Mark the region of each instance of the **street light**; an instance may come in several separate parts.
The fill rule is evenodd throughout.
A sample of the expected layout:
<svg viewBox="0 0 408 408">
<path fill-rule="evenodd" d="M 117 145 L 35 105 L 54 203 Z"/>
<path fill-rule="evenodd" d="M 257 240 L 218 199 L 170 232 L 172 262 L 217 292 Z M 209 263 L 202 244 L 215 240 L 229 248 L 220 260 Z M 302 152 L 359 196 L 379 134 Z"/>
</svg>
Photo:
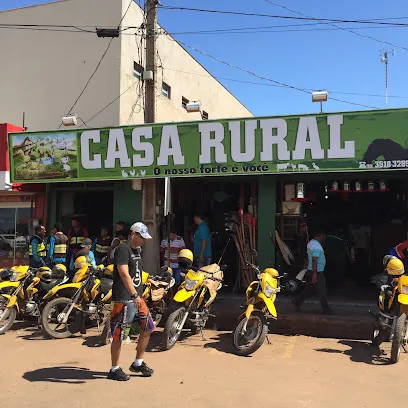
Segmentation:
<svg viewBox="0 0 408 408">
<path fill-rule="evenodd" d="M 322 107 L 322 103 L 327 101 L 328 99 L 328 91 L 315 91 L 317 92 L 312 92 L 312 102 L 320 102 L 320 111 L 322 114 L 323 110 Z"/>
<path fill-rule="evenodd" d="M 76 114 L 72 114 L 70 115 L 64 116 L 62 119 L 62 124 L 65 126 L 76 126 L 78 122 L 78 117 Z"/>
</svg>

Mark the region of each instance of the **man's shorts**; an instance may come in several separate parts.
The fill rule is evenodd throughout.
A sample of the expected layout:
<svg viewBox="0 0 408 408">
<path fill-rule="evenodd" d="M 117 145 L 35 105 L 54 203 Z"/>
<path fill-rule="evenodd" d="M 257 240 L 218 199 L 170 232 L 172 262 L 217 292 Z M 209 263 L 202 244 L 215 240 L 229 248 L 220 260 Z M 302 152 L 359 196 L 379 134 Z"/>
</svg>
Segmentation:
<svg viewBox="0 0 408 408">
<path fill-rule="evenodd" d="M 111 335 L 113 340 L 118 341 L 124 341 L 128 336 L 131 329 L 133 333 L 138 334 L 142 332 L 150 332 L 154 331 L 155 326 L 146 304 L 142 298 L 142 305 L 138 310 L 132 300 L 125 302 L 111 302 L 111 313 L 110 317 L 111 325 Z"/>
</svg>

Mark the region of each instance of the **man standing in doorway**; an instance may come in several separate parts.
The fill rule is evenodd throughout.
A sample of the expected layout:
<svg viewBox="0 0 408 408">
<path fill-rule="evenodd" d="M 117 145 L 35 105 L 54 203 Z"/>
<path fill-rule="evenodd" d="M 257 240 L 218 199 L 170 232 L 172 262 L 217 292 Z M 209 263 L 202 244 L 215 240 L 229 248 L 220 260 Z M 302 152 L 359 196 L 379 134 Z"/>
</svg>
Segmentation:
<svg viewBox="0 0 408 408">
<path fill-rule="evenodd" d="M 47 255 L 51 263 L 55 265 L 56 263 L 65 264 L 66 262 L 66 258 L 68 246 L 68 238 L 63 232 L 63 227 L 61 223 L 56 223 L 53 228 L 55 232 L 50 238 L 49 241 L 50 243 Z"/>
<path fill-rule="evenodd" d="M 169 235 L 170 239 L 170 267 L 173 271 L 173 275 L 175 279 L 177 287 L 181 284 L 181 270 L 179 267 L 177 259 L 178 254 L 181 250 L 186 248 L 185 242 L 182 237 L 177 235 L 173 230 Z M 160 249 L 162 260 L 162 265 L 167 266 L 169 257 L 168 254 L 168 239 L 166 238 L 161 241 Z"/>
<path fill-rule="evenodd" d="M 35 229 L 35 233 L 30 240 L 29 247 L 29 263 L 30 267 L 37 268 L 41 268 L 39 267 L 45 266 L 46 252 L 46 248 L 44 240 L 46 233 L 46 229 L 43 225 L 38 225 Z"/>
<path fill-rule="evenodd" d="M 332 313 L 327 301 L 327 293 L 326 280 L 324 274 L 326 263 L 326 259 L 323 246 L 326 236 L 325 232 L 320 231 L 315 234 L 313 239 L 307 244 L 308 266 L 308 270 L 305 277 L 306 281 L 306 286 L 292 302 L 298 312 L 300 310 L 301 306 L 304 301 L 314 294 L 315 291 L 317 290 L 323 311 L 323 313 L 328 314 Z"/>
<path fill-rule="evenodd" d="M 127 338 L 132 326 L 140 333 L 137 347 L 136 358 L 128 370 L 136 373 L 140 373 L 144 376 L 150 376 L 154 375 L 154 370 L 148 367 L 144 361 L 143 357 L 149 341 L 151 333 L 154 329 L 154 324 L 142 295 L 143 291 L 142 276 L 143 267 L 141 255 L 141 248 L 146 240 L 152 238 L 149 234 L 147 227 L 142 222 L 137 222 L 130 227 L 130 232 L 128 241 L 119 245 L 115 250 L 112 294 L 111 327 L 112 342 L 111 347 L 111 356 L 112 366 L 108 376 L 109 380 L 126 381 L 130 379 L 129 375 L 125 374 L 119 365 L 119 361 L 122 341 Z"/>
<path fill-rule="evenodd" d="M 194 256 L 196 264 L 200 268 L 210 264 L 212 256 L 211 241 L 210 233 L 209 229 L 207 225 L 203 220 L 201 215 L 196 213 L 194 216 L 194 222 L 197 226 L 197 229 L 194 235 Z"/>
<path fill-rule="evenodd" d="M 68 264 L 70 263 L 73 253 L 79 250 L 84 239 L 88 237 L 88 232 L 86 228 L 82 227 L 80 221 L 74 218 L 72 221 L 72 228 L 68 232 L 68 240 L 69 250 L 67 256 L 67 260 Z"/>
<path fill-rule="evenodd" d="M 103 260 L 108 263 L 108 252 L 111 246 L 111 238 L 108 230 L 106 227 L 102 227 L 101 230 L 100 235 L 94 242 L 92 246 L 92 252 L 94 253 L 97 264 L 101 264 Z"/>
</svg>

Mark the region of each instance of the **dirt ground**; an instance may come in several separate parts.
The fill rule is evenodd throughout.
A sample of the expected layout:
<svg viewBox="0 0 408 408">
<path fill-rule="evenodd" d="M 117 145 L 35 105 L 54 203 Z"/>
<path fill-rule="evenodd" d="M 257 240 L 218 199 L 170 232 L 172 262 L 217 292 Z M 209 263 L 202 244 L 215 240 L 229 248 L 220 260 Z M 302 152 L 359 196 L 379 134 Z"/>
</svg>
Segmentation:
<svg viewBox="0 0 408 408">
<path fill-rule="evenodd" d="M 231 354 L 231 333 L 206 331 L 207 341 L 202 341 L 199 335 L 188 338 L 168 352 L 158 352 L 161 332 L 154 333 L 150 351 L 144 360 L 157 371 L 152 378 L 132 377 L 130 381 L 122 383 L 106 380 L 106 374 L 110 367 L 109 347 L 95 347 L 95 332 L 89 332 L 87 336 L 61 340 L 44 340 L 39 333 L 28 327 L 11 331 L 0 337 L 1 366 L 0 383 L 2 390 L 1 407 L 14 406 L 36 408 L 47 406 L 57 407 L 83 408 L 91 406 L 115 407 L 145 406 L 154 407 L 247 407 L 261 404 L 266 407 L 287 408 L 342 408 L 383 406 L 386 396 L 386 404 L 397 408 L 405 406 L 408 354 L 403 354 L 399 363 L 395 365 L 389 365 L 388 360 L 390 345 L 386 343 L 382 350 L 375 350 L 366 342 L 347 340 L 322 339 L 300 336 L 269 335 L 272 344 L 265 343 L 260 350 L 251 357 L 243 358 Z M 134 344 L 123 345 L 121 363 L 126 372 L 134 357 Z"/>
</svg>

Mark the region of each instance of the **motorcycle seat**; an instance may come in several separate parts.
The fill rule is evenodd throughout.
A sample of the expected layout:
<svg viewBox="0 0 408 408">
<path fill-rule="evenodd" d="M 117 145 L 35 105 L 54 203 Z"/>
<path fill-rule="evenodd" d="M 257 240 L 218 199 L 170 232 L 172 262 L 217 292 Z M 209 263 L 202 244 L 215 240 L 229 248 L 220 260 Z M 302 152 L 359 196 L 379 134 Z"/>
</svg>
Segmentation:
<svg viewBox="0 0 408 408">
<path fill-rule="evenodd" d="M 59 284 L 62 280 L 63 279 L 54 279 L 49 282 L 47 282 L 41 281 L 40 284 L 42 290 L 47 292 L 51 290 L 54 287 Z"/>
</svg>

